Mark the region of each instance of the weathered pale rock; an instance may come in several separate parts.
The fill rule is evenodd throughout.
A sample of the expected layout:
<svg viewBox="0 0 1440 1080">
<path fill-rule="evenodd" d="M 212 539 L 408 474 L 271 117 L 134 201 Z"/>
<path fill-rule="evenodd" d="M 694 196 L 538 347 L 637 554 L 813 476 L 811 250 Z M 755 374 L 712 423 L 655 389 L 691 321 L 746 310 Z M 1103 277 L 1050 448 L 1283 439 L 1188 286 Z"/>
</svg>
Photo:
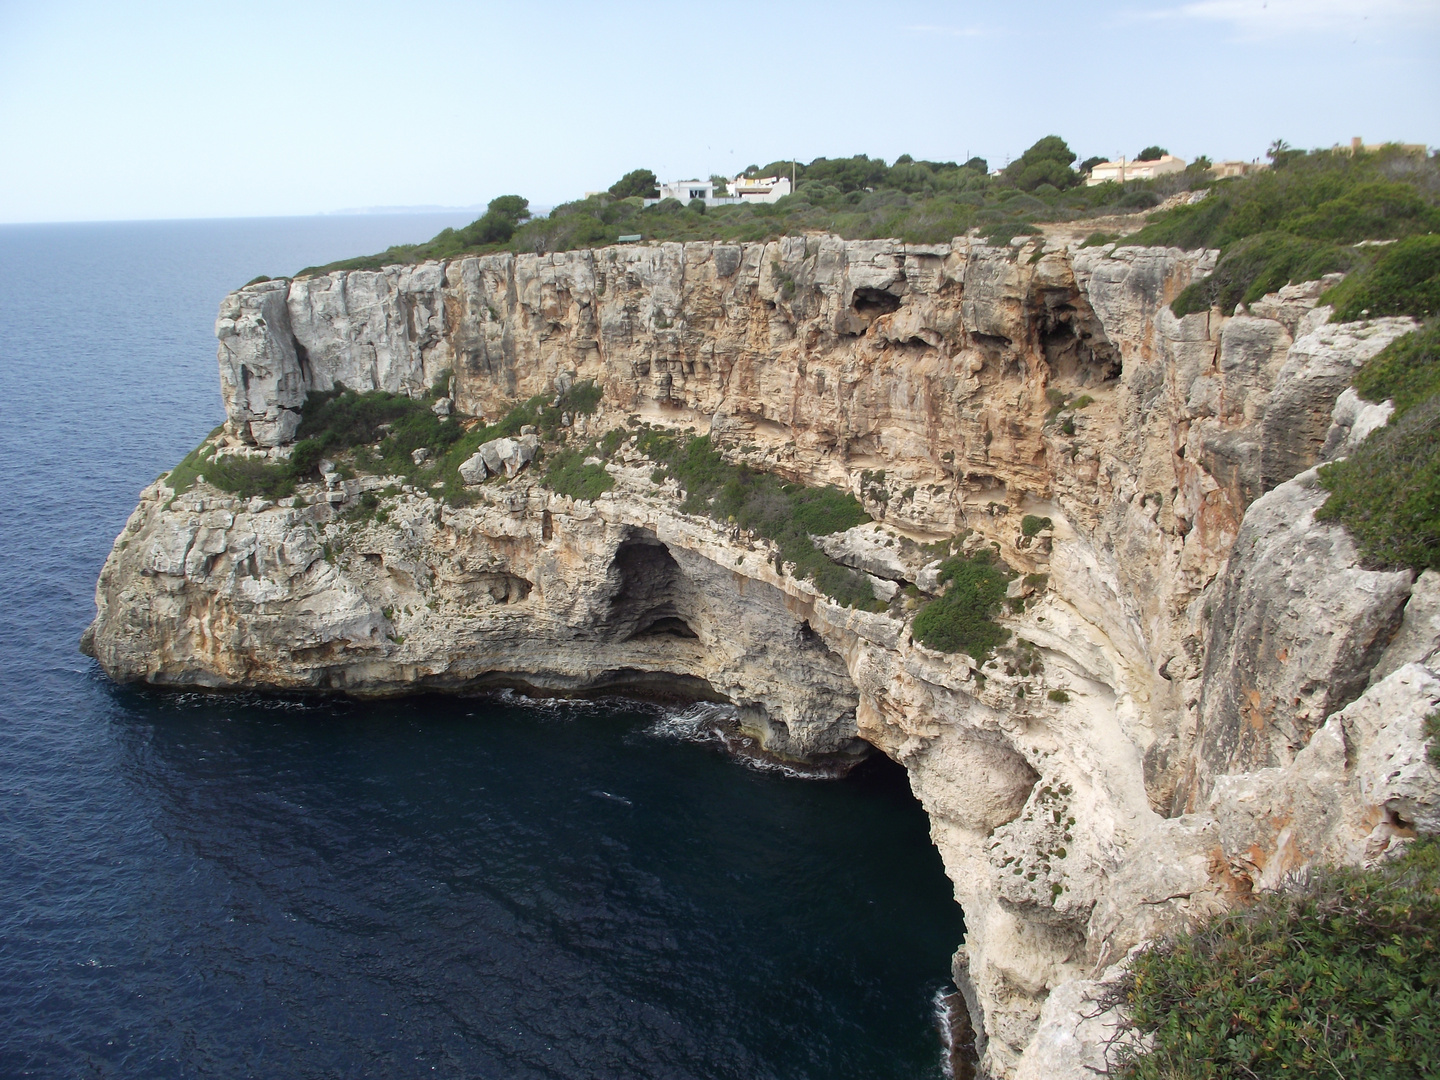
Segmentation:
<svg viewBox="0 0 1440 1080">
<path fill-rule="evenodd" d="M 934 595 L 940 567 L 918 545 L 941 538 L 997 553 L 1017 572 L 1006 645 L 983 664 L 911 640 L 912 599 L 877 613 L 842 608 L 776 566 L 774 549 L 732 526 L 681 513 L 677 485 L 651 483 L 652 465 L 627 443 L 606 464 L 615 486 L 593 504 L 551 494 L 523 470 L 540 446 L 535 432 L 488 443 L 460 467 L 472 504 L 458 510 L 379 475 L 302 486 L 296 498 L 239 502 L 203 484 L 178 497 L 162 483 L 147 489 L 102 572 L 88 647 L 114 677 L 170 685 L 324 689 L 360 694 L 521 684 L 555 694 L 657 688 L 733 702 L 748 733 L 780 756 L 850 755 L 866 742 L 904 763 L 967 919 L 955 977 L 981 1024 L 985 1068 L 996 1077 L 1039 1069 L 1058 1080 L 1095 1061 L 1090 1023 L 1075 1015 L 1096 976 L 1140 942 L 1223 908 L 1236 890 L 1325 856 L 1358 861 L 1390 847 L 1435 806 L 1414 725 L 1429 685 L 1408 664 L 1432 653 L 1433 583 L 1363 570 L 1340 529 L 1314 523 L 1314 477 L 1290 479 L 1336 425 L 1352 441 L 1362 419 L 1334 406 L 1344 372 L 1378 344 L 1375 326 L 1325 327 L 1316 287 L 1252 306 L 1251 316 L 1173 315 L 1167 302 L 1214 266 L 1215 253 L 1156 248 L 1052 249 L 797 237 L 757 244 L 669 244 L 535 255 L 494 255 L 252 287 L 227 298 L 218 327 L 229 436 L 283 444 L 306 391 L 343 384 L 419 395 L 449 369 L 456 410 L 499 417 L 517 401 L 596 381 L 604 393 L 594 416 L 572 416 L 581 446 L 629 418 L 709 434 L 728 456 L 787 479 L 857 491 L 876 523 L 820 542 L 892 598 L 901 581 Z M 338 523 L 335 503 L 373 492 L 385 500 L 384 520 Z M 1054 529 L 1024 537 L 1024 515 L 1052 518 Z M 1284 813 L 1305 815 L 1304 830 L 1273 828 Z"/>
<path fill-rule="evenodd" d="M 224 298 L 215 327 L 222 394 L 230 424 L 244 440 L 264 446 L 275 446 L 291 441 L 300 421 L 300 410 L 311 387 L 298 360 L 286 305 L 287 281 L 279 280 L 250 285 Z"/>
<path fill-rule="evenodd" d="M 1396 338 L 1414 330 L 1418 323 L 1410 318 L 1386 318 L 1362 323 L 1324 324 L 1294 342 L 1277 377 L 1265 413 L 1262 430 L 1262 480 L 1267 490 L 1319 462 L 1331 426 L 1334 403 L 1361 366 Z"/>
<path fill-rule="evenodd" d="M 1327 498 L 1312 469 L 1275 489 L 1251 506 L 1212 605 L 1200 711 L 1199 749 L 1190 783 L 1182 793 L 1185 807 L 1193 809 L 1201 803 L 1214 776 L 1289 763 L 1327 717 L 1362 693 L 1370 671 L 1399 625 L 1413 576 L 1407 571 L 1364 570 L 1354 543 L 1341 526 L 1316 522 L 1313 514 Z"/>
<path fill-rule="evenodd" d="M 817 538 L 819 545 L 830 558 L 844 565 L 893 582 L 913 580 L 919 559 L 906 556 L 895 535 L 877 524 L 873 523 Z"/>
<path fill-rule="evenodd" d="M 1392 402 L 1370 403 L 1361 399 L 1352 387 L 1346 387 L 1337 398 L 1325 439 L 1319 455 L 1321 461 L 1332 461 L 1353 453 L 1370 434 L 1387 423 L 1395 410 Z"/>
<path fill-rule="evenodd" d="M 1388 676 L 1406 664 L 1421 663 L 1440 668 L 1437 658 L 1440 653 L 1440 572 L 1426 569 L 1414 583 L 1402 617 L 1400 628 L 1370 673 L 1371 685 Z"/>
</svg>

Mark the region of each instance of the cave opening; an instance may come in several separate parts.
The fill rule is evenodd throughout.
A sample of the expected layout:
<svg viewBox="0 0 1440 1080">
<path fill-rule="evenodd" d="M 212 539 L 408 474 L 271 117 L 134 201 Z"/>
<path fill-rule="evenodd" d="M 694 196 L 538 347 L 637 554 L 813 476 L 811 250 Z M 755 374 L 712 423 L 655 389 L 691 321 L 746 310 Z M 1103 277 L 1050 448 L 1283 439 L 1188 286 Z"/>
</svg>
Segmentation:
<svg viewBox="0 0 1440 1080">
<path fill-rule="evenodd" d="M 666 545 L 650 530 L 636 529 L 618 546 L 608 574 L 613 588 L 605 623 L 613 640 L 626 641 L 649 639 L 658 643 L 666 641 L 698 640 L 700 636 L 695 629 L 700 608 L 698 589 L 683 571 Z"/>
<path fill-rule="evenodd" d="M 1051 372 L 1050 383 L 1054 385 L 1093 386 L 1118 378 L 1123 372 L 1120 354 L 1107 339 L 1093 313 L 1069 303 L 1047 298 L 1036 319 L 1041 351 Z"/>
<path fill-rule="evenodd" d="M 873 288 L 861 287 L 854 290 L 852 301 L 853 310 L 863 318 L 870 320 L 897 311 L 901 303 L 900 298 L 887 291 Z"/>
</svg>

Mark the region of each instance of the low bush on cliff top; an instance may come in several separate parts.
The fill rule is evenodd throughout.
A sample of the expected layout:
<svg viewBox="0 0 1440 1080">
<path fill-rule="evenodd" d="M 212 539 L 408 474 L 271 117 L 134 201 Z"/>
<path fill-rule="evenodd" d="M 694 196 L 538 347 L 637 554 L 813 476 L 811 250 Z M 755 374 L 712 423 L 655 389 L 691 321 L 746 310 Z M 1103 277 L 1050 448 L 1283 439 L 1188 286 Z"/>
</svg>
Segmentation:
<svg viewBox="0 0 1440 1080">
<path fill-rule="evenodd" d="M 635 184 L 618 183 L 608 192 L 558 206 L 546 217 L 525 221 L 516 218 L 514 230 L 502 237 L 474 223 L 462 229 L 448 229 L 426 242 L 393 247 L 382 253 L 301 270 L 302 275 L 495 252 L 544 253 L 615 244 L 622 235 L 640 235 L 646 243 L 700 241 L 752 242 L 823 231 L 849 239 L 895 238 L 910 243 L 945 243 L 978 227 L 993 244 L 1036 231 L 1037 222 L 1065 221 L 1105 214 L 1141 213 L 1172 193 L 1209 184 L 1202 167 L 1152 180 L 1082 186 L 1075 154 L 1061 137 L 1047 135 L 995 176 L 982 158 L 961 162 L 921 161 L 904 154 L 892 164 L 863 155 L 838 159 L 818 158 L 808 163 L 775 162 L 746 169 L 749 176 L 796 175 L 796 191 L 777 202 L 706 207 L 668 199 L 646 208 Z M 639 169 L 645 184 L 654 175 Z"/>
<path fill-rule="evenodd" d="M 882 611 L 886 605 L 876 597 L 866 576 L 832 561 L 815 545 L 812 536 L 839 532 L 871 520 L 853 495 L 830 487 L 811 488 L 787 483 L 773 475 L 726 462 L 707 436 L 695 437 L 650 429 L 640 433 L 636 448 L 660 464 L 658 475 L 675 479 L 687 494 L 681 509 L 738 525 L 778 544 L 778 563 L 793 563 L 795 577 L 813 580 L 817 587 L 840 604 L 865 610 Z"/>
<path fill-rule="evenodd" d="M 1123 1054 L 1120 1075 L 1135 1080 L 1197 1080 L 1315 1076 L 1377 1080 L 1417 1080 L 1440 1075 L 1440 842 L 1418 840 L 1402 858 L 1374 870 L 1321 869 L 1288 891 L 1257 895 L 1251 902 L 1137 956 L 1112 1001 L 1128 1013 L 1129 1032 L 1152 1040 L 1148 1052 Z"/>
<path fill-rule="evenodd" d="M 1440 235 L 1410 237 L 1382 249 L 1365 272 L 1353 275 L 1328 292 L 1322 300 L 1335 306 L 1333 321 L 1347 321 L 1397 315 L 1410 315 L 1422 318 L 1440 313 Z"/>
<path fill-rule="evenodd" d="M 970 557 L 958 556 L 944 561 L 939 572 L 939 582 L 946 587 L 944 593 L 924 606 L 917 614 L 912 627 L 914 637 L 928 647 L 946 652 L 965 652 L 980 662 L 1008 638 L 1009 632 L 993 621 L 1005 598 L 1009 577 L 1002 563 L 997 565 L 989 549 L 983 547 Z"/>
<path fill-rule="evenodd" d="M 1206 310 L 1213 304 L 1228 312 L 1240 301 L 1248 303 L 1288 283 L 1316 279 L 1331 271 L 1354 271 L 1345 288 L 1368 295 L 1364 304 L 1340 303 L 1336 318 L 1348 318 L 1367 306 L 1372 314 L 1422 314 L 1430 292 L 1418 286 L 1434 274 L 1414 253 L 1416 244 L 1397 244 L 1398 255 L 1383 249 L 1354 247 L 1359 241 L 1416 239 L 1440 230 L 1440 174 L 1435 161 L 1389 147 L 1377 152 L 1321 151 L 1306 153 L 1284 150 L 1273 155 L 1274 168 L 1216 184 L 1205 200 L 1158 215 L 1129 242 L 1190 248 L 1219 247 L 1222 255 L 1213 275 L 1184 289 L 1171 306 L 1177 315 Z"/>
<path fill-rule="evenodd" d="M 1433 319 L 1418 331 L 1395 340 L 1357 372 L 1353 385 L 1363 398 L 1373 401 L 1394 400 L 1396 411 L 1387 425 L 1373 432 L 1348 458 L 1321 467 L 1319 481 L 1331 494 L 1315 517 L 1344 524 L 1370 565 L 1387 567 L 1440 568 L 1440 319 Z"/>
</svg>

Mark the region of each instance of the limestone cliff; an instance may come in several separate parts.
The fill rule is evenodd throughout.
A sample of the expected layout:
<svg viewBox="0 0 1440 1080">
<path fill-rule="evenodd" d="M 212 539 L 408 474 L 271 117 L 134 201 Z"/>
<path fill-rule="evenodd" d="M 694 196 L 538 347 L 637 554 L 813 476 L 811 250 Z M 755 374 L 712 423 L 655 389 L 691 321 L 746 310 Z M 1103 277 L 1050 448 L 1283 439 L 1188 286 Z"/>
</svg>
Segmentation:
<svg viewBox="0 0 1440 1080">
<path fill-rule="evenodd" d="M 476 487 L 473 504 L 457 508 L 410 488 L 387 501 L 385 521 L 347 521 L 343 511 L 384 476 L 305 486 L 294 499 L 240 501 L 204 484 L 178 495 L 161 480 L 146 490 L 102 571 L 88 647 L 113 677 L 162 685 L 324 689 L 366 694 L 508 685 L 561 693 L 658 687 L 735 703 L 744 726 L 775 754 L 811 758 L 877 747 L 906 766 L 968 921 L 955 975 L 984 1031 L 984 1067 L 996 1076 L 1081 1075 L 1097 1064 L 1099 1021 L 1079 1017 L 1091 982 L 1137 943 L 1321 857 L 1363 861 L 1440 815 L 1440 778 L 1424 760 L 1422 718 L 1440 699 L 1440 596 L 1431 577 L 1364 569 L 1343 530 L 1312 519 L 1323 498 L 1309 469 L 1380 421 L 1342 393 L 1357 366 L 1413 324 L 1403 318 L 1330 326 L 1316 285 L 1288 288 L 1243 312 L 1172 316 L 1167 302 L 1214 263 L 1214 252 L 1067 245 L 1060 237 L 999 248 L 962 240 L 932 247 L 802 236 L 765 244 L 673 244 L 532 256 L 498 255 L 251 285 L 226 298 L 216 325 L 229 452 L 284 455 L 310 391 L 344 385 L 418 394 L 449 370 L 460 411 L 494 417 L 515 401 L 593 378 L 604 390 L 599 414 L 573 419 L 578 434 L 598 435 L 630 418 L 712 434 L 730 458 L 810 484 L 834 484 L 858 495 L 877 522 L 824 540 L 830 556 L 873 575 L 887 611 L 843 608 L 785 570 L 766 541 L 680 510 L 680 493 L 627 444 L 608 466 L 616 485 L 592 503 L 555 496 L 528 472 Z M 966 545 L 997 544 L 1028 603 L 1003 617 L 1015 637 L 984 665 L 918 645 L 908 632 L 919 595 L 935 591 L 935 564 L 919 545 L 968 531 Z M 1022 516 L 1050 518 L 1050 527 L 1026 537 Z"/>
</svg>

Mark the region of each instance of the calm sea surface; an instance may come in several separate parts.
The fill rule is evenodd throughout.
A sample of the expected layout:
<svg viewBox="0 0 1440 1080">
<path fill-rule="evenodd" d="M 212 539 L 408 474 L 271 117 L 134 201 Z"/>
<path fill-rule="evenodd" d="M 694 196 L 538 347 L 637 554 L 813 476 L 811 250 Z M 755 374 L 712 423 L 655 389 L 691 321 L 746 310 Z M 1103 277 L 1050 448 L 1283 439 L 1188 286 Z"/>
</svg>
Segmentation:
<svg viewBox="0 0 1440 1080">
<path fill-rule="evenodd" d="M 804 781 L 739 765 L 713 746 L 683 739 L 675 715 L 620 701 L 579 705 L 427 698 L 380 704 L 165 694 L 115 687 L 76 648 L 102 561 L 144 485 L 177 461 L 222 419 L 211 325 L 223 293 L 247 280 L 427 236 L 462 218 L 427 216 L 0 227 L 0 1076 L 125 1077 L 861 1078 L 937 1076 L 941 1049 L 931 1004 L 963 927 L 921 812 L 897 769 L 880 762 L 843 781 Z"/>
</svg>

